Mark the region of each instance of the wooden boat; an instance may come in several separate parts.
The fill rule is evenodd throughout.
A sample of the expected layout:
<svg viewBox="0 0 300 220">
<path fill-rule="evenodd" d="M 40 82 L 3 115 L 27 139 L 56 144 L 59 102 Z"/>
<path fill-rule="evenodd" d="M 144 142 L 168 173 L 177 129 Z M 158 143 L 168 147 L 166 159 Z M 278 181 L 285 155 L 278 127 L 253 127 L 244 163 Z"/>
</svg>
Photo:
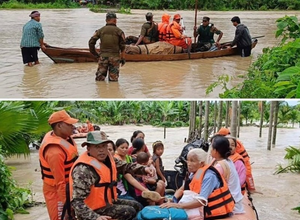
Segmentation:
<svg viewBox="0 0 300 220">
<path fill-rule="evenodd" d="M 182 53 L 172 54 L 125 54 L 125 58 L 126 62 L 136 62 L 157 61 L 171 61 L 182 60 L 197 59 L 218 57 L 236 55 L 239 53 L 236 47 L 232 48 L 225 48 L 220 50 L 201 52 Z M 97 62 L 97 58 L 89 52 L 89 48 L 65 48 L 55 47 L 48 45 L 43 52 L 52 60 L 56 63 L 70 63 L 91 62 Z M 253 49 L 256 45 L 258 40 L 254 38 L 252 45 Z"/>
</svg>

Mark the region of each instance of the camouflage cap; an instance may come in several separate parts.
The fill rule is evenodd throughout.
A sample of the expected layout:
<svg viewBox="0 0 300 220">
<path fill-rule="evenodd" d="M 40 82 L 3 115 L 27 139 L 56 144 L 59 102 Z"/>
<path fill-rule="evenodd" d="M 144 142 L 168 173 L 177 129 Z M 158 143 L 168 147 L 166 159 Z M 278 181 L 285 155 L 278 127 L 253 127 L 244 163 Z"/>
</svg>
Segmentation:
<svg viewBox="0 0 300 220">
<path fill-rule="evenodd" d="M 106 19 L 113 19 L 113 18 L 117 19 L 117 17 L 115 13 L 113 12 L 107 12 L 106 17 Z"/>
<path fill-rule="evenodd" d="M 103 137 L 99 131 L 91 131 L 93 132 L 88 132 L 87 137 L 87 141 L 82 143 L 81 146 L 83 147 L 87 145 L 88 144 L 92 144 L 97 145 L 103 143 L 113 143 L 113 141 L 106 139 L 105 138 L 107 137 Z"/>
</svg>

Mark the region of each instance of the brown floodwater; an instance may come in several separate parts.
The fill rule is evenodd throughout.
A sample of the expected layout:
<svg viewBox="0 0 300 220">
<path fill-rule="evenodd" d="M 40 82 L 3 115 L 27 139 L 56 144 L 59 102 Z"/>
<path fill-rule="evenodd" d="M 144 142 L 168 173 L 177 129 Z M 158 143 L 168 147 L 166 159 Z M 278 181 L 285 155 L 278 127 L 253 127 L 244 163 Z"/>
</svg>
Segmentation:
<svg viewBox="0 0 300 220">
<path fill-rule="evenodd" d="M 96 63 L 65 64 L 54 64 L 43 52 L 39 53 L 41 64 L 30 68 L 23 65 L 19 46 L 22 33 L 22 27 L 29 19 L 30 10 L 0 10 L 1 23 L 0 46 L 2 50 L 0 57 L 0 98 L 51 98 L 55 99 L 66 98 L 206 98 L 217 98 L 222 88 L 216 88 L 213 93 L 206 95 L 206 88 L 215 81 L 224 73 L 233 78 L 228 84 L 229 88 L 242 81 L 238 76 L 245 74 L 253 58 L 242 58 L 238 56 L 182 61 L 168 61 L 140 63 L 129 62 L 121 69 L 119 83 L 95 82 Z M 81 9 L 59 10 L 41 10 L 41 20 L 45 36 L 45 42 L 53 46 L 64 47 L 88 47 L 88 41 L 96 29 L 102 27 L 105 23 L 105 13 L 92 13 L 86 7 Z M 224 32 L 223 42 L 233 40 L 235 29 L 230 21 L 233 16 L 240 16 L 242 22 L 248 26 L 253 36 L 266 35 L 258 40 L 258 44 L 253 51 L 254 58 L 261 54 L 264 47 L 275 46 L 279 41 L 275 38 L 276 20 L 286 15 L 299 15 L 298 11 L 230 11 L 226 12 L 204 11 L 198 11 L 198 25 L 203 16 L 209 16 L 216 27 Z M 126 36 L 131 35 L 139 35 L 140 27 L 145 21 L 145 10 L 131 10 L 132 15 L 118 14 L 118 26 L 124 30 Z M 194 24 L 194 11 L 172 11 L 168 14 L 180 13 L 184 19 L 187 35 L 191 37 Z M 164 11 L 154 11 L 154 20 L 159 22 Z"/>
<path fill-rule="evenodd" d="M 264 128 L 262 138 L 258 138 L 259 128 L 255 127 L 241 127 L 240 139 L 244 144 L 251 158 L 253 175 L 257 190 L 264 194 L 253 194 L 254 204 L 259 214 L 260 220 L 294 220 L 299 219 L 299 215 L 296 211 L 292 211 L 291 208 L 298 206 L 300 201 L 300 192 L 299 188 L 300 174 L 295 174 L 289 173 L 277 175 L 273 175 L 275 168 L 278 163 L 287 164 L 284 158 L 285 153 L 284 149 L 289 146 L 294 146 L 299 147 L 300 141 L 300 128 L 284 128 L 278 129 L 277 142 L 274 148 L 270 151 L 267 150 L 267 136 L 268 128 Z M 162 157 L 164 165 L 166 169 L 173 169 L 175 159 L 181 153 L 182 147 L 186 144 L 182 141 L 188 136 L 188 128 L 167 128 L 166 139 L 164 139 L 163 128 L 148 126 L 123 125 L 125 126 L 101 126 L 101 129 L 107 133 L 110 139 L 115 140 L 122 137 L 130 140 L 133 131 L 138 130 L 142 130 L 145 134 L 145 141 L 151 153 L 152 151 L 151 146 L 154 141 L 162 140 L 165 146 L 165 151 Z M 38 158 L 38 150 L 32 149 L 29 158 L 11 158 L 6 161 L 8 165 L 16 167 L 13 175 L 21 186 L 28 186 L 29 183 L 34 194 L 33 199 L 40 202 L 44 201 L 42 193 L 42 183 Z M 29 209 L 30 215 L 20 214 L 15 215 L 15 220 L 48 220 L 48 214 L 45 206 L 40 206 Z M 84 139 L 76 139 L 76 143 L 80 144 L 85 140 Z M 78 145 L 80 153 L 86 150 Z"/>
</svg>

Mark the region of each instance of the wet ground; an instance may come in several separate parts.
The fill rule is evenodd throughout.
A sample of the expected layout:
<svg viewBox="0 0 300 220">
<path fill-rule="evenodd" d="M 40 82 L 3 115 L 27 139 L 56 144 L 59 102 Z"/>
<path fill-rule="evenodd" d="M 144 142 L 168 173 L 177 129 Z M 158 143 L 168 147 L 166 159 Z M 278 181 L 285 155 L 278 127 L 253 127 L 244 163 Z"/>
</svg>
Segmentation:
<svg viewBox="0 0 300 220">
<path fill-rule="evenodd" d="M 20 43 L 22 32 L 22 27 L 29 19 L 30 10 L 0 10 L 1 24 L 0 46 L 2 50 L 0 57 L 0 98 L 52 98 L 56 99 L 67 98 L 207 98 L 218 98 L 222 88 L 217 88 L 210 94 L 206 95 L 206 88 L 218 79 L 224 73 L 233 78 L 228 84 L 229 88 L 242 81 L 238 75 L 244 75 L 253 58 L 242 58 L 237 56 L 181 61 L 168 61 L 142 63 L 128 62 L 121 69 L 119 83 L 95 82 L 96 63 L 67 64 L 54 64 L 43 52 L 39 53 L 41 64 L 33 67 L 23 66 L 20 50 Z M 92 13 L 86 8 L 81 9 L 61 10 L 41 10 L 41 22 L 43 26 L 45 37 L 45 42 L 53 46 L 64 47 L 88 47 L 88 41 L 96 29 L 102 27 L 105 23 L 105 13 Z M 275 46 L 279 39 L 275 39 L 276 19 L 289 15 L 295 15 L 300 13 L 295 11 L 250 11 L 230 11 L 224 12 L 198 11 L 198 26 L 203 16 L 209 16 L 216 27 L 224 32 L 222 43 L 234 39 L 235 28 L 229 20 L 234 16 L 240 16 L 242 23 L 248 26 L 253 37 L 263 35 L 253 52 L 254 58 L 261 54 L 264 47 Z M 118 26 L 124 30 L 126 36 L 131 35 L 139 36 L 141 26 L 145 21 L 146 10 L 131 10 L 132 15 L 118 14 Z M 194 24 L 194 11 L 171 11 L 167 12 L 172 16 L 176 13 L 180 13 L 184 19 L 187 35 L 192 37 Z M 153 11 L 155 21 L 160 22 L 161 15 L 167 11 Z"/>
<path fill-rule="evenodd" d="M 300 128 L 284 128 L 278 129 L 277 142 L 274 148 L 270 151 L 267 150 L 267 136 L 268 128 L 263 128 L 263 137 L 258 139 L 259 129 L 256 127 L 241 127 L 240 139 L 244 144 L 251 158 L 253 174 L 257 190 L 264 194 L 253 194 L 254 204 L 259 214 L 260 220 L 294 220 L 299 219 L 299 215 L 296 211 L 292 211 L 291 208 L 298 206 L 300 202 L 300 194 L 299 187 L 300 175 L 288 173 L 277 175 L 273 175 L 275 168 L 278 163 L 286 164 L 284 157 L 285 153 L 284 149 L 290 145 L 299 147 L 300 141 Z M 122 137 L 130 140 L 133 131 L 138 130 L 142 130 L 145 134 L 145 141 L 151 153 L 152 151 L 151 146 L 154 141 L 162 140 L 165 145 L 165 151 L 162 157 L 165 169 L 173 170 L 174 161 L 181 151 L 185 143 L 182 141 L 188 136 L 188 128 L 167 128 L 166 139 L 164 139 L 163 128 L 159 128 L 150 126 L 142 126 L 127 125 L 123 126 L 101 126 L 101 129 L 107 133 L 110 139 L 115 140 Z M 33 198 L 36 201 L 43 202 L 42 187 L 42 183 L 38 159 L 38 151 L 33 149 L 29 158 L 12 158 L 7 161 L 8 164 L 15 167 L 14 176 L 21 185 L 26 185 L 30 184 L 34 194 Z M 45 206 L 40 206 L 29 209 L 30 215 L 23 215 L 19 214 L 15 215 L 16 220 L 48 220 L 47 210 Z M 76 139 L 76 143 L 81 144 L 85 139 Z M 85 148 L 82 148 L 78 145 L 79 151 L 84 152 Z"/>
</svg>

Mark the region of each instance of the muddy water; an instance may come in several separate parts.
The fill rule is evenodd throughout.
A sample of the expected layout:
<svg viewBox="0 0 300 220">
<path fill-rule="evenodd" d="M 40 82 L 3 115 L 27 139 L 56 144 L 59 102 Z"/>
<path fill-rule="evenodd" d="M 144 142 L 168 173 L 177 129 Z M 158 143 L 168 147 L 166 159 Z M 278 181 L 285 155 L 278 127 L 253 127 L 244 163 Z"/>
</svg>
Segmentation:
<svg viewBox="0 0 300 220">
<path fill-rule="evenodd" d="M 258 138 L 259 129 L 255 127 L 242 127 L 240 137 L 247 149 L 251 159 L 254 178 L 257 190 L 262 191 L 264 195 L 254 194 L 254 203 L 258 211 L 261 220 L 298 220 L 300 215 L 290 209 L 296 206 L 300 203 L 300 193 L 299 188 L 300 174 L 288 174 L 273 175 L 275 167 L 278 163 L 286 163 L 283 158 L 285 153 L 284 148 L 290 145 L 295 146 L 299 146 L 300 142 L 300 128 L 290 129 L 279 129 L 277 143 L 275 147 L 270 151 L 266 151 L 267 137 L 267 128 L 263 128 L 263 138 Z M 112 140 L 122 137 L 129 140 L 134 130 L 142 130 L 146 133 L 145 142 L 152 152 L 151 145 L 155 140 L 162 140 L 165 144 L 165 151 L 162 158 L 166 169 L 173 169 L 175 159 L 180 153 L 184 145 L 183 141 L 188 133 L 188 128 L 167 128 L 166 139 L 164 139 L 163 128 L 158 128 L 150 126 L 139 126 L 127 125 L 125 126 L 101 126 L 102 130 L 107 132 Z M 30 157 L 26 159 L 22 158 L 12 158 L 7 161 L 8 164 L 17 168 L 14 172 L 14 176 L 21 185 L 27 185 L 30 181 L 34 196 L 34 200 L 39 201 L 43 201 L 42 190 L 42 182 L 40 178 L 40 170 L 38 160 L 38 150 L 32 150 Z M 41 220 L 47 220 L 48 218 L 45 205 L 29 209 L 30 215 L 16 215 L 16 220 L 30 220 L 34 219 Z M 82 143 L 85 139 L 77 139 L 78 144 Z M 79 151 L 82 152 L 86 149 L 79 147 Z"/>
<path fill-rule="evenodd" d="M 0 98 L 186 98 L 217 97 L 222 88 L 217 88 L 212 94 L 205 95 L 206 87 L 216 81 L 220 75 L 226 74 L 234 78 L 227 86 L 231 87 L 241 81 L 237 76 L 245 73 L 251 62 L 251 58 L 241 58 L 237 56 L 188 61 L 140 63 L 127 63 L 121 70 L 119 83 L 97 82 L 93 81 L 97 63 L 67 64 L 54 64 L 43 52 L 38 53 L 42 64 L 31 68 L 23 65 L 19 47 L 22 31 L 22 27 L 29 19 L 30 10 L 0 10 L 1 24 L 0 47 L 2 51 L 0 55 Z M 85 8 L 68 10 L 41 10 L 41 21 L 45 35 L 45 42 L 53 46 L 66 47 L 88 47 L 87 43 L 94 31 L 104 25 L 105 15 L 91 12 Z M 257 46 L 253 51 L 254 58 L 262 52 L 262 48 L 276 45 L 278 41 L 273 35 L 276 28 L 275 20 L 286 15 L 295 15 L 300 13 L 295 11 L 257 12 L 223 12 L 199 11 L 198 16 L 198 24 L 203 15 L 211 17 L 211 22 L 224 32 L 223 42 L 233 40 L 235 29 L 229 20 L 237 14 L 249 28 L 253 36 L 265 35 L 265 38 L 260 38 Z M 145 21 L 145 10 L 133 10 L 131 15 L 118 14 L 118 26 L 123 29 L 126 35 L 138 35 L 141 26 Z M 171 11 L 171 16 L 178 12 L 183 16 L 187 35 L 191 37 L 194 24 L 194 11 Z M 154 19 L 159 22 L 164 11 L 154 11 Z"/>
</svg>

